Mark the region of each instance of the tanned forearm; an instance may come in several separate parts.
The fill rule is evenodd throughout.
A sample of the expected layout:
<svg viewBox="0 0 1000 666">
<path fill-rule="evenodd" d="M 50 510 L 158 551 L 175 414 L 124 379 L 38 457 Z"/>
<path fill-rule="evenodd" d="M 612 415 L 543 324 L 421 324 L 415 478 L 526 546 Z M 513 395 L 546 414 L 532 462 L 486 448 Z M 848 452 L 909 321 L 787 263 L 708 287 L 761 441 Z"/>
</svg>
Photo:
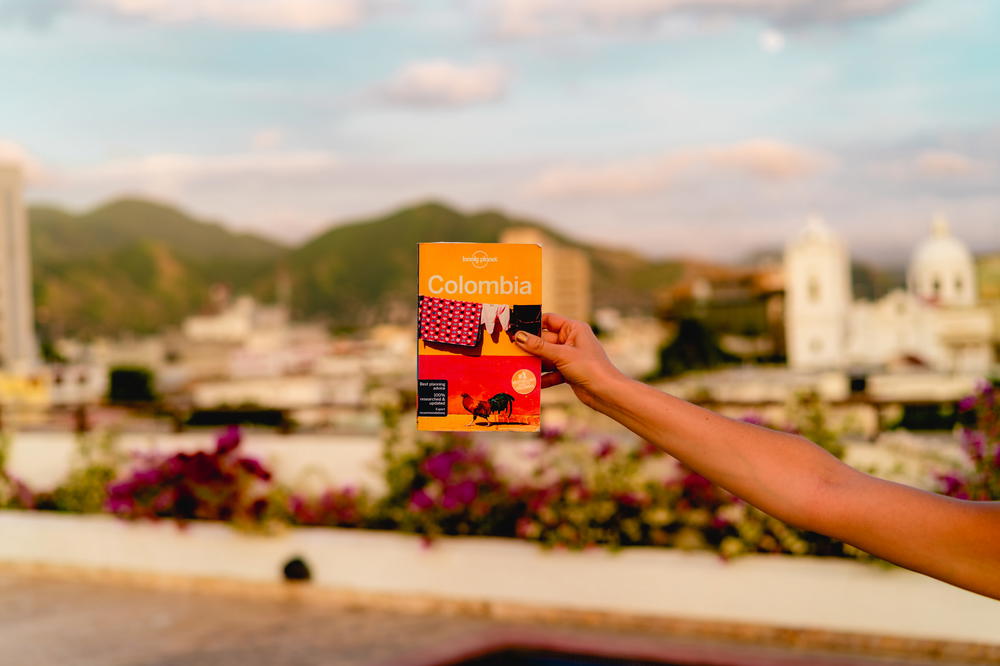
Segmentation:
<svg viewBox="0 0 1000 666">
<path fill-rule="evenodd" d="M 822 517 L 817 510 L 817 495 L 847 468 L 828 452 L 800 437 L 733 420 L 674 397 L 641 383 L 624 378 L 607 390 L 597 408 L 641 437 L 680 459 L 690 468 L 777 518 L 807 529 L 815 529 Z"/>
<path fill-rule="evenodd" d="M 1000 502 L 963 502 L 882 480 L 857 472 L 805 438 L 729 419 L 632 380 L 620 378 L 601 390 L 594 407 L 685 463 L 689 467 L 771 515 L 799 527 L 833 536 L 885 559 L 1000 600 Z"/>
</svg>

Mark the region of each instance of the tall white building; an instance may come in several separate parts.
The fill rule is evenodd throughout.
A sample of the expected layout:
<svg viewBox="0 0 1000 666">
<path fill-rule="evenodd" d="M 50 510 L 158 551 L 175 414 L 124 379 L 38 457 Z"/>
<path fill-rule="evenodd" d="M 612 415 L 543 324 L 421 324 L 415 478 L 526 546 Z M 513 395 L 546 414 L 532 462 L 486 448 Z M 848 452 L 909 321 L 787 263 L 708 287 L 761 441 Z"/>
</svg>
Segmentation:
<svg viewBox="0 0 1000 666">
<path fill-rule="evenodd" d="M 893 291 L 877 301 L 853 301 L 850 284 L 849 256 L 843 244 L 829 229 L 815 221 L 787 245 L 785 254 L 786 292 L 785 322 L 789 365 L 794 368 L 809 369 L 915 365 L 943 372 L 987 374 L 993 362 L 992 346 L 993 324 L 989 311 L 977 305 L 977 290 L 973 257 L 963 242 L 951 235 L 946 222 L 940 218 L 934 222 L 932 232 L 913 252 L 907 274 L 907 289 Z"/>
<path fill-rule="evenodd" d="M 818 217 L 809 220 L 805 229 L 788 243 L 785 253 L 785 274 L 786 296 L 785 308 L 786 340 L 788 362 L 792 367 L 806 369 L 837 367 L 842 363 L 847 345 L 847 321 L 852 298 L 850 275 L 850 261 L 844 244 Z"/>
<path fill-rule="evenodd" d="M 38 352 L 34 329 L 34 318 L 32 294 L 31 267 L 26 211 L 23 199 L 23 176 L 21 170 L 15 165 L 0 163 L 0 368 L 6 372 L 18 374 L 31 372 L 38 363 Z"/>
</svg>

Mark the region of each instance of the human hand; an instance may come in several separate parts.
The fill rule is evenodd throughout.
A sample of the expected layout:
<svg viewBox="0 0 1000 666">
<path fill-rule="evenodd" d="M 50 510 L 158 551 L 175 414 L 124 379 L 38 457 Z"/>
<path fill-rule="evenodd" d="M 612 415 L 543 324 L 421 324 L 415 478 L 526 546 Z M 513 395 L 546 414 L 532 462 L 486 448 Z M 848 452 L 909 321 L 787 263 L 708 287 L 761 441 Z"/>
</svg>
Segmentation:
<svg viewBox="0 0 1000 666">
<path fill-rule="evenodd" d="M 610 391 L 625 378 L 609 360 L 603 348 L 590 327 L 586 323 L 566 318 L 557 314 L 545 313 L 542 320 L 543 328 L 541 338 L 521 330 L 516 334 L 515 341 L 521 348 L 541 358 L 543 362 L 542 389 L 566 382 L 582 402 L 592 408 L 601 410 Z"/>
</svg>

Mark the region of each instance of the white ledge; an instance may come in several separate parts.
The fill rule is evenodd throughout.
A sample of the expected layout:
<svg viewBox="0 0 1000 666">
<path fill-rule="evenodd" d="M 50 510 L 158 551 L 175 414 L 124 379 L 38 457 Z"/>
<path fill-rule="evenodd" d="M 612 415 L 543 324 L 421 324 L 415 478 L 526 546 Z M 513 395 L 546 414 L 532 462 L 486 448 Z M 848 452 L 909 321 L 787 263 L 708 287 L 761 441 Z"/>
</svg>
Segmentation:
<svg viewBox="0 0 1000 666">
<path fill-rule="evenodd" d="M 584 552 L 544 551 L 536 544 L 507 539 L 478 537 L 446 538 L 427 548 L 417 536 L 375 531 L 326 528 L 292 528 L 272 537 L 244 534 L 222 524 L 197 523 L 180 530 L 172 522 L 126 523 L 109 516 L 85 516 L 36 512 L 0 511 L 0 562 L 91 568 L 125 572 L 256 582 L 280 581 L 285 561 L 299 555 L 310 565 L 314 585 L 360 592 L 416 595 L 458 601 L 514 603 L 533 606 L 906 637 L 1000 645 L 1000 603 L 902 569 L 829 558 L 752 555 L 725 562 L 714 555 L 657 548 L 629 548 L 615 554 L 596 549 Z"/>
</svg>

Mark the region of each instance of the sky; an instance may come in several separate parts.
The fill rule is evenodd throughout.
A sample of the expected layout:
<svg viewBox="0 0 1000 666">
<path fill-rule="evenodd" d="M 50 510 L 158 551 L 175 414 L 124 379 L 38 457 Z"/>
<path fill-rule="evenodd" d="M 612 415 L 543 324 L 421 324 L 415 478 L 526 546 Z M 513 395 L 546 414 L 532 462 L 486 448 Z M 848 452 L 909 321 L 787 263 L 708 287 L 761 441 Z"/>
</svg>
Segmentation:
<svg viewBox="0 0 1000 666">
<path fill-rule="evenodd" d="M 469 210 L 495 208 L 542 221 L 584 240 L 626 247 L 657 257 L 688 255 L 727 261 L 786 242 L 811 215 L 821 215 L 859 257 L 890 262 L 904 261 L 940 214 L 975 252 L 1000 251 L 1000 3 L 985 0 L 0 0 L 0 159 L 19 161 L 29 176 L 28 199 L 81 211 L 120 195 L 141 195 L 176 204 L 191 213 L 289 242 L 299 242 L 335 223 L 365 218 L 431 198 Z"/>
</svg>

